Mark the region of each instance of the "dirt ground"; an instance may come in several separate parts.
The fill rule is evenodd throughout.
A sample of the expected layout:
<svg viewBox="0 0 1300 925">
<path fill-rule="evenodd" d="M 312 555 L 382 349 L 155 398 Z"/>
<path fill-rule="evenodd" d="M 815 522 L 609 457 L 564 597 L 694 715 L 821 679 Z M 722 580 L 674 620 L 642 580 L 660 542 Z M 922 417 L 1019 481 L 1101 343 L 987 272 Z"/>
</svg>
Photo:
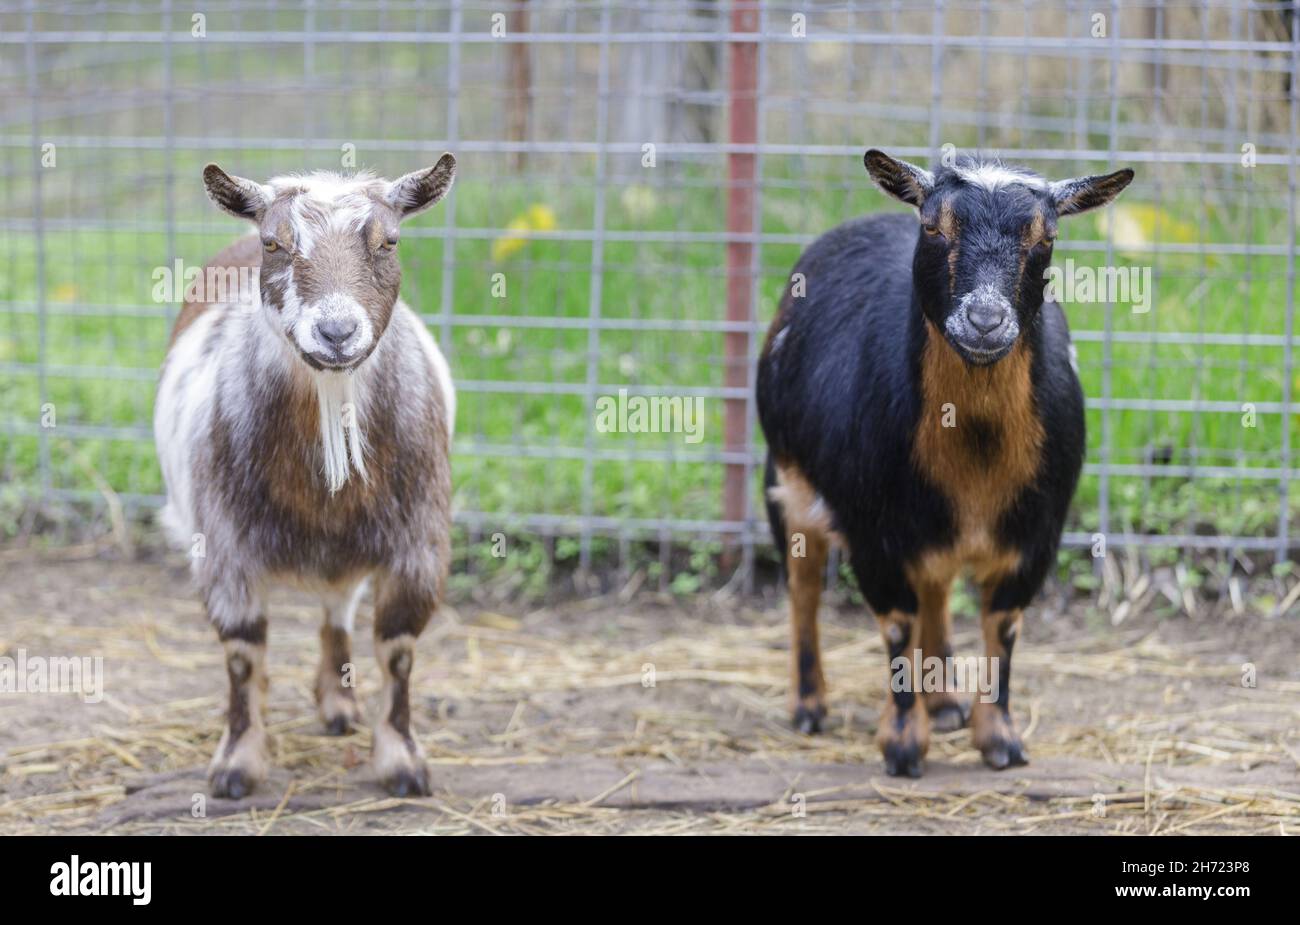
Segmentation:
<svg viewBox="0 0 1300 925">
<path fill-rule="evenodd" d="M 885 663 L 874 620 L 847 610 L 823 614 L 823 638 L 833 712 L 822 736 L 802 737 L 788 726 L 786 711 L 787 622 L 777 599 L 767 604 L 727 596 L 602 598 L 509 613 L 477 606 L 448 607 L 418 643 L 413 721 L 428 755 L 436 793 L 431 799 L 391 800 L 367 776 L 368 731 L 336 739 L 324 736 L 311 696 L 320 613 L 307 597 L 277 596 L 271 611 L 269 719 L 278 770 L 252 798 L 238 803 L 205 798 L 204 769 L 220 733 L 226 685 L 221 655 L 179 560 L 112 561 L 91 548 L 44 552 L 0 551 L 0 655 L 103 656 L 104 697 L 96 704 L 71 693 L 0 693 L 0 832 L 227 833 L 1296 833 L 1300 829 L 1300 621 L 1293 617 L 1132 618 L 1114 629 L 1080 602 L 1065 609 L 1048 603 L 1031 611 L 1015 658 L 1012 703 L 1033 762 L 997 773 L 983 768 L 965 730 L 934 736 L 924 778 L 914 781 L 885 777 L 872 738 L 884 692 Z M 362 609 L 355 646 L 362 699 L 370 707 L 376 695 L 368 606 Z M 976 624 L 968 618 L 957 623 L 958 653 L 977 653 Z M 1244 663 L 1255 665 L 1256 687 L 1242 685 Z"/>
</svg>

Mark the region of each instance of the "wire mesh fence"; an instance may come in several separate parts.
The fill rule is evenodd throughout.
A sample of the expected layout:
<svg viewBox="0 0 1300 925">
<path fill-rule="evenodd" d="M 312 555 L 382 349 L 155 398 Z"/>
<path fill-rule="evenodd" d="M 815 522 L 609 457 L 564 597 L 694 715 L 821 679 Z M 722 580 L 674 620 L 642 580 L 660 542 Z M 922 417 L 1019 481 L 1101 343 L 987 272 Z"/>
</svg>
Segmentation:
<svg viewBox="0 0 1300 925">
<path fill-rule="evenodd" d="M 456 516 L 473 537 L 518 530 L 558 538 L 584 566 L 604 550 L 645 539 L 727 541 L 747 566 L 766 537 L 758 475 L 763 452 L 750 387 L 761 338 L 797 253 L 821 232 L 863 211 L 902 208 L 870 189 L 860 158 L 866 146 L 923 162 L 953 149 L 991 152 L 1055 178 L 1132 165 L 1139 177 L 1116 210 L 1065 224 L 1055 259 L 1068 268 L 1136 267 L 1147 288 L 1121 299 L 1080 298 L 1067 304 L 1088 404 L 1088 459 L 1066 543 L 1262 550 L 1284 558 L 1292 547 L 1297 221 L 1298 2 L 1030 2 L 915 0 L 786 4 L 694 2 L 435 2 L 211 0 L 205 4 L 0 1 L 0 442 L 0 472 L 11 499 L 116 499 L 141 511 L 161 500 L 150 425 L 154 385 L 180 291 L 169 283 L 244 231 L 206 202 L 199 173 L 208 160 L 253 179 L 299 170 L 368 168 L 392 177 L 456 152 L 461 174 L 447 202 L 403 232 L 403 295 L 435 332 L 451 363 L 461 397 L 454 456 Z M 638 399 L 661 401 L 677 423 L 638 432 Z"/>
</svg>

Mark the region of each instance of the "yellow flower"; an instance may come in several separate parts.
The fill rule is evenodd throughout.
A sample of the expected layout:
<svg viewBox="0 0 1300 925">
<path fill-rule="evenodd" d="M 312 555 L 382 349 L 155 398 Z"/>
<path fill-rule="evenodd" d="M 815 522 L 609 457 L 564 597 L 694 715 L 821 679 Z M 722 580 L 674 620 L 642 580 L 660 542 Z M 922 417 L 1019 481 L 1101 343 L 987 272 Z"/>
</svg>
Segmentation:
<svg viewBox="0 0 1300 925">
<path fill-rule="evenodd" d="M 556 217 L 553 211 L 547 206 L 543 204 L 535 204 L 527 210 L 527 217 L 532 230 L 537 231 L 550 231 L 556 228 Z"/>
<path fill-rule="evenodd" d="M 521 236 L 508 234 L 494 240 L 491 251 L 491 257 L 494 262 L 503 261 L 519 251 L 526 245 L 527 239 Z M 507 226 L 507 231 L 529 231 L 528 221 L 521 217 L 512 220 Z"/>
<path fill-rule="evenodd" d="M 512 219 L 506 227 L 506 233 L 492 242 L 491 257 L 494 262 L 504 261 L 523 249 L 530 240 L 524 235 L 529 232 L 554 230 L 557 224 L 554 212 L 545 204 L 533 204 L 522 214 Z"/>
<path fill-rule="evenodd" d="M 1113 230 L 1116 248 L 1127 251 L 1145 251 L 1154 240 L 1166 243 L 1194 243 L 1198 237 L 1197 225 L 1173 217 L 1157 206 L 1145 203 L 1119 203 L 1098 215 L 1099 231 L 1104 237 Z"/>
</svg>

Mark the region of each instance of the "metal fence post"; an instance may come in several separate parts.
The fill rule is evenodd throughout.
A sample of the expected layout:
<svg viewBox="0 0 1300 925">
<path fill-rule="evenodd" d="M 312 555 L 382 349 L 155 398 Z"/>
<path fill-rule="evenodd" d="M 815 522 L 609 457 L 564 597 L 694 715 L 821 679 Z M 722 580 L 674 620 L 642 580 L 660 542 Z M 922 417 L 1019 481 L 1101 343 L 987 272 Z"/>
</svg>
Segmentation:
<svg viewBox="0 0 1300 925">
<path fill-rule="evenodd" d="M 1295 311 L 1297 244 L 1297 134 L 1300 130 L 1300 0 L 1292 0 L 1293 19 L 1291 39 L 1291 77 L 1289 83 L 1289 135 L 1287 173 L 1287 223 L 1288 229 L 1287 284 L 1281 438 L 1282 437 L 1279 520 L 1276 557 L 1278 562 L 1286 562 L 1289 552 L 1289 496 L 1292 456 L 1291 447 L 1294 363 L 1293 346 Z"/>
<path fill-rule="evenodd" d="M 595 169 L 589 292 L 589 320 L 586 363 L 585 403 L 585 444 L 587 451 L 582 474 L 582 508 L 583 522 L 579 543 L 579 569 L 583 575 L 589 575 L 592 561 L 592 531 L 590 525 L 595 506 L 594 489 L 595 410 L 598 387 L 605 256 L 608 136 L 611 56 L 612 0 L 603 0 L 600 21 L 599 70 L 597 80 Z"/>
<path fill-rule="evenodd" d="M 730 43 L 729 122 L 729 141 L 732 147 L 728 154 L 727 221 L 728 241 L 726 248 L 727 286 L 726 321 L 734 323 L 753 323 L 755 198 L 757 123 L 758 42 L 750 39 L 738 39 Z M 736 327 L 726 331 L 724 382 L 726 389 L 745 389 L 748 384 L 747 369 L 752 331 Z M 743 463 L 728 462 L 725 469 L 723 496 L 723 519 L 729 523 L 743 522 L 746 508 L 747 468 Z M 745 452 L 747 399 L 726 397 L 724 453 Z M 753 0 L 733 0 L 731 20 L 732 33 L 759 33 L 759 4 Z M 736 543 L 729 537 L 724 550 L 724 568 L 735 565 Z"/>
<path fill-rule="evenodd" d="M 47 373 L 48 367 L 48 326 L 47 322 L 45 234 L 41 152 L 41 97 L 36 49 L 36 0 L 29 0 L 25 5 L 28 38 L 25 50 L 25 65 L 31 112 L 30 128 L 31 138 L 30 162 L 32 170 L 32 212 L 35 241 L 35 296 L 38 330 L 38 367 L 37 372 L 39 403 L 38 416 L 43 419 L 49 398 Z M 42 496 L 47 501 L 51 497 L 53 484 L 49 435 L 42 419 L 42 425 L 38 431 L 38 458 Z"/>
</svg>

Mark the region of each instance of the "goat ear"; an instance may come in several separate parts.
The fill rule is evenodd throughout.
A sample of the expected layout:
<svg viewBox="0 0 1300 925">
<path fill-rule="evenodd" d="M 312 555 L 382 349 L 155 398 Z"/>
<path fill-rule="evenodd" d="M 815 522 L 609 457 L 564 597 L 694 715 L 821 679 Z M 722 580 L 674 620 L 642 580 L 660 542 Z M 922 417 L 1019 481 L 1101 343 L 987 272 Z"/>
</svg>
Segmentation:
<svg viewBox="0 0 1300 925">
<path fill-rule="evenodd" d="M 455 178 L 456 160 L 452 154 L 446 152 L 434 166 L 410 173 L 389 184 L 385 198 L 399 213 L 403 219 L 429 208 L 443 198 L 451 187 Z"/>
<path fill-rule="evenodd" d="M 256 222 L 260 220 L 272 198 L 267 188 L 255 182 L 228 174 L 213 162 L 204 167 L 203 176 L 205 188 L 210 199 L 220 208 L 232 216 Z"/>
<path fill-rule="evenodd" d="M 1115 199 L 1131 182 L 1135 175 L 1133 170 L 1127 168 L 1107 175 L 1095 175 L 1054 182 L 1050 184 L 1050 192 L 1058 215 L 1076 214 L 1105 206 Z"/>
<path fill-rule="evenodd" d="M 864 163 L 871 178 L 884 192 L 905 203 L 919 208 L 933 189 L 934 177 L 930 171 L 891 157 L 876 149 L 870 149 L 865 154 Z"/>
</svg>

